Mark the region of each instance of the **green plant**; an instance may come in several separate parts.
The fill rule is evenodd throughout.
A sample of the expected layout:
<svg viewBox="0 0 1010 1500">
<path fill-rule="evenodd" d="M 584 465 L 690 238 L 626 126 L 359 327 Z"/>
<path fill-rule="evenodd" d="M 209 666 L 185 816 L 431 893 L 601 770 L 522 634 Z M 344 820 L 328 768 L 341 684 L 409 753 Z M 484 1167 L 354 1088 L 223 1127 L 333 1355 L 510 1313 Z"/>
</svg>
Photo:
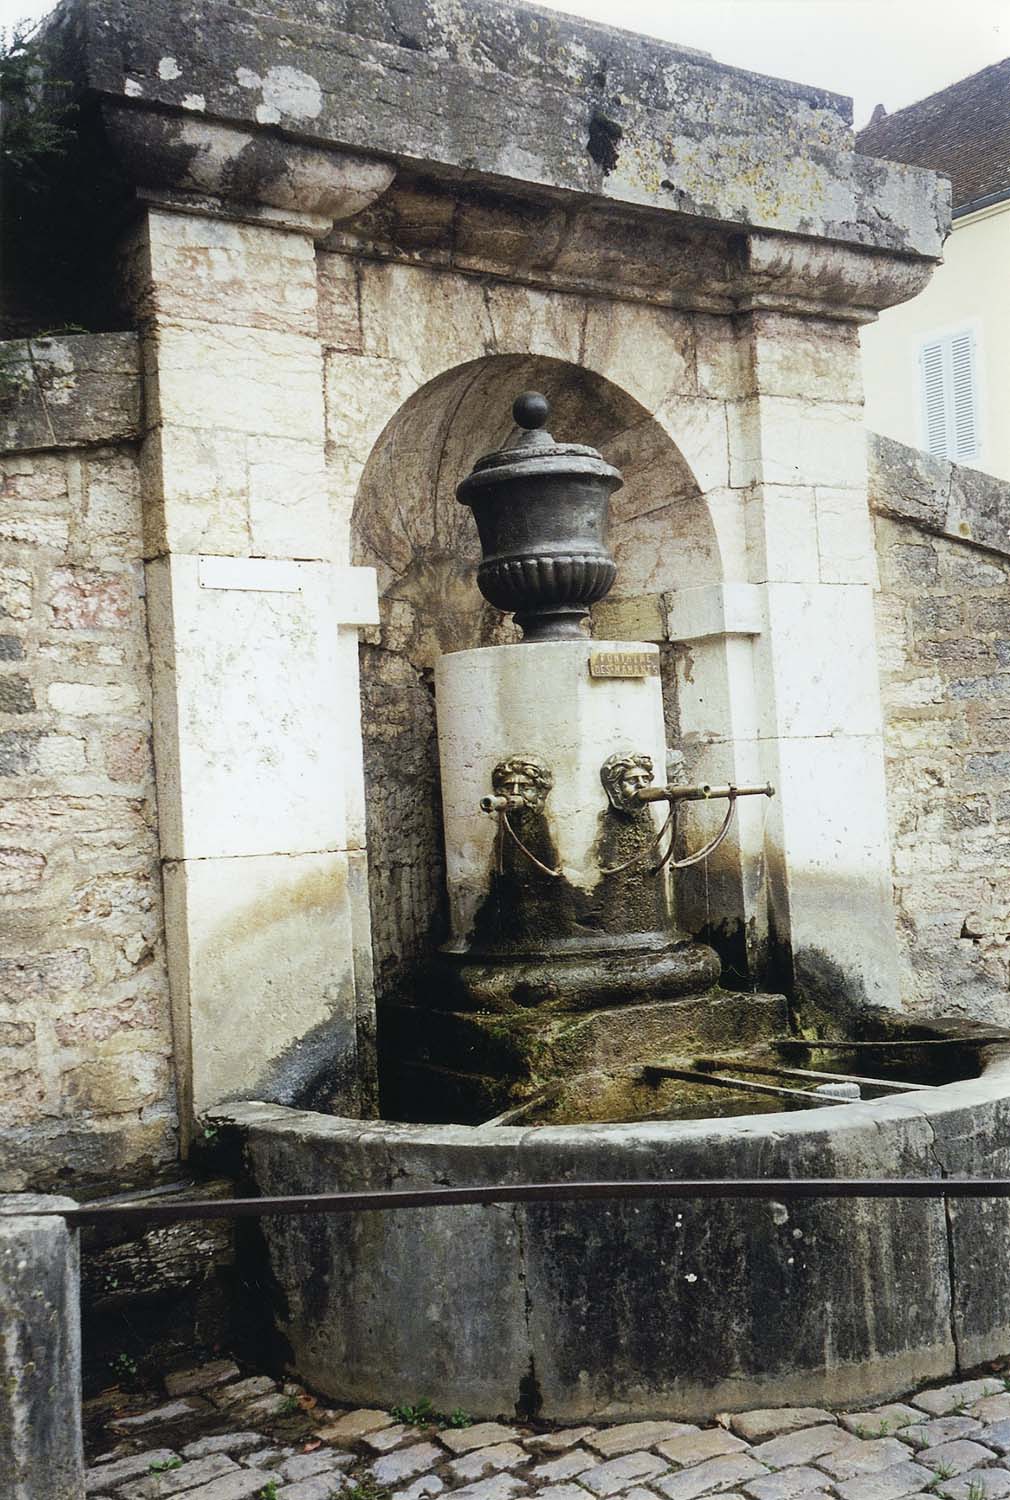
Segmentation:
<svg viewBox="0 0 1010 1500">
<path fill-rule="evenodd" d="M 152 1461 L 149 1466 L 149 1472 L 155 1474 L 172 1471 L 183 1466 L 183 1460 L 179 1457 L 173 1457 L 168 1459 Z"/>
<path fill-rule="evenodd" d="M 292 1394 L 288 1394 L 284 1399 L 280 1409 L 282 1415 L 287 1415 L 296 1414 L 303 1409 L 296 1395 Z"/>
<path fill-rule="evenodd" d="M 389 1488 L 378 1485 L 373 1479 L 365 1477 L 349 1487 L 338 1492 L 341 1500 L 388 1500 Z"/>
<path fill-rule="evenodd" d="M 271 1479 L 267 1483 L 258 1493 L 258 1500 L 277 1500 L 278 1488 L 278 1481 L 275 1479 Z"/>
<path fill-rule="evenodd" d="M 395 1420 L 409 1425 L 424 1426 L 437 1425 L 460 1429 L 471 1426 L 474 1418 L 462 1408 L 458 1407 L 448 1414 L 435 1408 L 427 1397 L 413 1404 L 401 1403 L 390 1408 L 390 1414 Z"/>
<path fill-rule="evenodd" d="M 954 1477 L 956 1470 L 952 1467 L 941 1461 L 941 1462 L 930 1465 L 936 1477 L 930 1484 L 930 1488 L 933 1488 L 937 1483 Z"/>
<path fill-rule="evenodd" d="M 76 109 L 67 99 L 69 84 L 49 76 L 43 56 L 33 35 L 35 23 L 24 20 L 0 29 L 0 161 L 30 187 L 35 184 L 40 168 L 49 158 L 65 156 L 74 133 L 69 121 Z"/>
<path fill-rule="evenodd" d="M 410 1425 L 420 1425 L 433 1424 L 440 1420 L 441 1414 L 436 1411 L 428 1398 L 423 1398 L 415 1404 L 400 1403 L 390 1408 L 390 1414 L 395 1420 Z"/>
<path fill-rule="evenodd" d="M 121 1380 L 134 1381 L 138 1374 L 138 1366 L 136 1361 L 123 1350 L 110 1361 L 110 1369 Z"/>
<path fill-rule="evenodd" d="M 970 1481 L 967 1493 L 966 1500 L 986 1500 L 986 1492 L 984 1482 L 977 1479 Z"/>
</svg>

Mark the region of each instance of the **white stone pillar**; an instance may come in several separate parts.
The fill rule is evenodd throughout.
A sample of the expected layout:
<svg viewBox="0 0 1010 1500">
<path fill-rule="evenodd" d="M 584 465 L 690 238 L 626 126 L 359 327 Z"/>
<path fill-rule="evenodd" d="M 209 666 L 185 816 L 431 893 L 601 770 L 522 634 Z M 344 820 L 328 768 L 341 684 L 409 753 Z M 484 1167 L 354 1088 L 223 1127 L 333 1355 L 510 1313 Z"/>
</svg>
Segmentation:
<svg viewBox="0 0 1010 1500">
<path fill-rule="evenodd" d="M 335 1107 L 354 1113 L 375 1092 L 356 628 L 379 621 L 374 572 L 351 567 L 327 482 L 314 238 L 386 188 L 392 168 L 316 148 L 292 146 L 281 161 L 268 143 L 214 124 L 186 121 L 190 154 L 160 154 L 159 133 L 131 114 L 116 116 L 114 134 L 148 204 L 126 250 L 126 280 L 142 323 L 147 427 L 142 453 L 150 629 L 154 675 L 154 736 L 179 1096 L 184 1140 L 200 1111 L 223 1099 L 245 1096 L 292 1103 L 313 1083 Z M 240 203 L 227 197 L 233 181 L 249 196 Z M 240 156 L 249 171 L 229 173 Z"/>
<path fill-rule="evenodd" d="M 876 563 L 866 489 L 866 463 L 857 332 L 853 324 L 768 312 L 753 312 L 749 324 L 753 393 L 738 404 L 731 417 L 731 478 L 746 491 L 750 581 L 760 589 L 762 625 L 754 640 L 754 736 L 759 743 L 762 771 L 778 788 L 768 813 L 766 845 L 772 929 L 782 956 L 788 955 L 799 991 L 840 1011 L 848 1001 L 893 1005 L 900 999 L 886 804 L 880 694 L 873 614 Z"/>
</svg>

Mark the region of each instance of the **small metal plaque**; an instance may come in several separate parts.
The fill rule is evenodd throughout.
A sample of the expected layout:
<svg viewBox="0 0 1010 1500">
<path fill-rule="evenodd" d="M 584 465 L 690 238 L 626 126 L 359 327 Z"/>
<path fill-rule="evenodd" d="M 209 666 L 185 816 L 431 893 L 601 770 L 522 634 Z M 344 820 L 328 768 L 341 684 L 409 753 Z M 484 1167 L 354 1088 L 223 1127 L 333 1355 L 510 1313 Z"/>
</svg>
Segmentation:
<svg viewBox="0 0 1010 1500">
<path fill-rule="evenodd" d="M 600 652 L 592 653 L 589 660 L 590 675 L 595 678 L 641 678 L 659 675 L 659 654 L 629 651 L 626 652 Z"/>
</svg>

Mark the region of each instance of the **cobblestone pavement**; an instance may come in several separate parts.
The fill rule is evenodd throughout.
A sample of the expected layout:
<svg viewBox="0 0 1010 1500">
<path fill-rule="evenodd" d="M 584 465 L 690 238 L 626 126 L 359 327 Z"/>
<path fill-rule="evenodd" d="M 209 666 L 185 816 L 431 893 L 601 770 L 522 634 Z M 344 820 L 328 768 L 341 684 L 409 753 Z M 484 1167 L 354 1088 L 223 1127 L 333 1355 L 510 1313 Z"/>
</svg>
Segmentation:
<svg viewBox="0 0 1010 1500">
<path fill-rule="evenodd" d="M 331 1410 L 293 1384 L 281 1385 L 267 1376 L 243 1376 L 231 1361 L 220 1360 L 166 1378 L 167 1397 L 126 1406 L 122 1392 L 107 1393 L 85 1407 L 89 1429 L 106 1445 L 87 1472 L 86 1494 L 106 1500 L 245 1500 L 421 1500 L 442 1495 L 458 1500 L 688 1500 L 718 1494 L 724 1500 L 934 1500 L 999 1500 L 1010 1495 L 1010 1382 L 992 1376 L 921 1391 L 904 1401 L 842 1415 L 815 1408 L 779 1408 L 729 1415 L 706 1427 L 670 1420 L 544 1430 L 520 1423 L 472 1422 L 460 1411 L 447 1416 L 426 1408 Z"/>
</svg>

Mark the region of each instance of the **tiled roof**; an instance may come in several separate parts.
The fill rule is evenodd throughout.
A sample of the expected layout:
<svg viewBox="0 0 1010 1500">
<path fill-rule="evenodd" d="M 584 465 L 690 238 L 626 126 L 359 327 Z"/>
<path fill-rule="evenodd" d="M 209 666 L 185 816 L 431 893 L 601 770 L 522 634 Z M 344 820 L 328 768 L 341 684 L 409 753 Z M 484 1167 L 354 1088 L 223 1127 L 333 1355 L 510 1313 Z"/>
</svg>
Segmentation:
<svg viewBox="0 0 1010 1500">
<path fill-rule="evenodd" d="M 870 123 L 856 138 L 859 153 L 930 168 L 952 179 L 954 212 L 981 199 L 996 198 L 1010 192 L 1010 57 L 914 104 Z"/>
</svg>

